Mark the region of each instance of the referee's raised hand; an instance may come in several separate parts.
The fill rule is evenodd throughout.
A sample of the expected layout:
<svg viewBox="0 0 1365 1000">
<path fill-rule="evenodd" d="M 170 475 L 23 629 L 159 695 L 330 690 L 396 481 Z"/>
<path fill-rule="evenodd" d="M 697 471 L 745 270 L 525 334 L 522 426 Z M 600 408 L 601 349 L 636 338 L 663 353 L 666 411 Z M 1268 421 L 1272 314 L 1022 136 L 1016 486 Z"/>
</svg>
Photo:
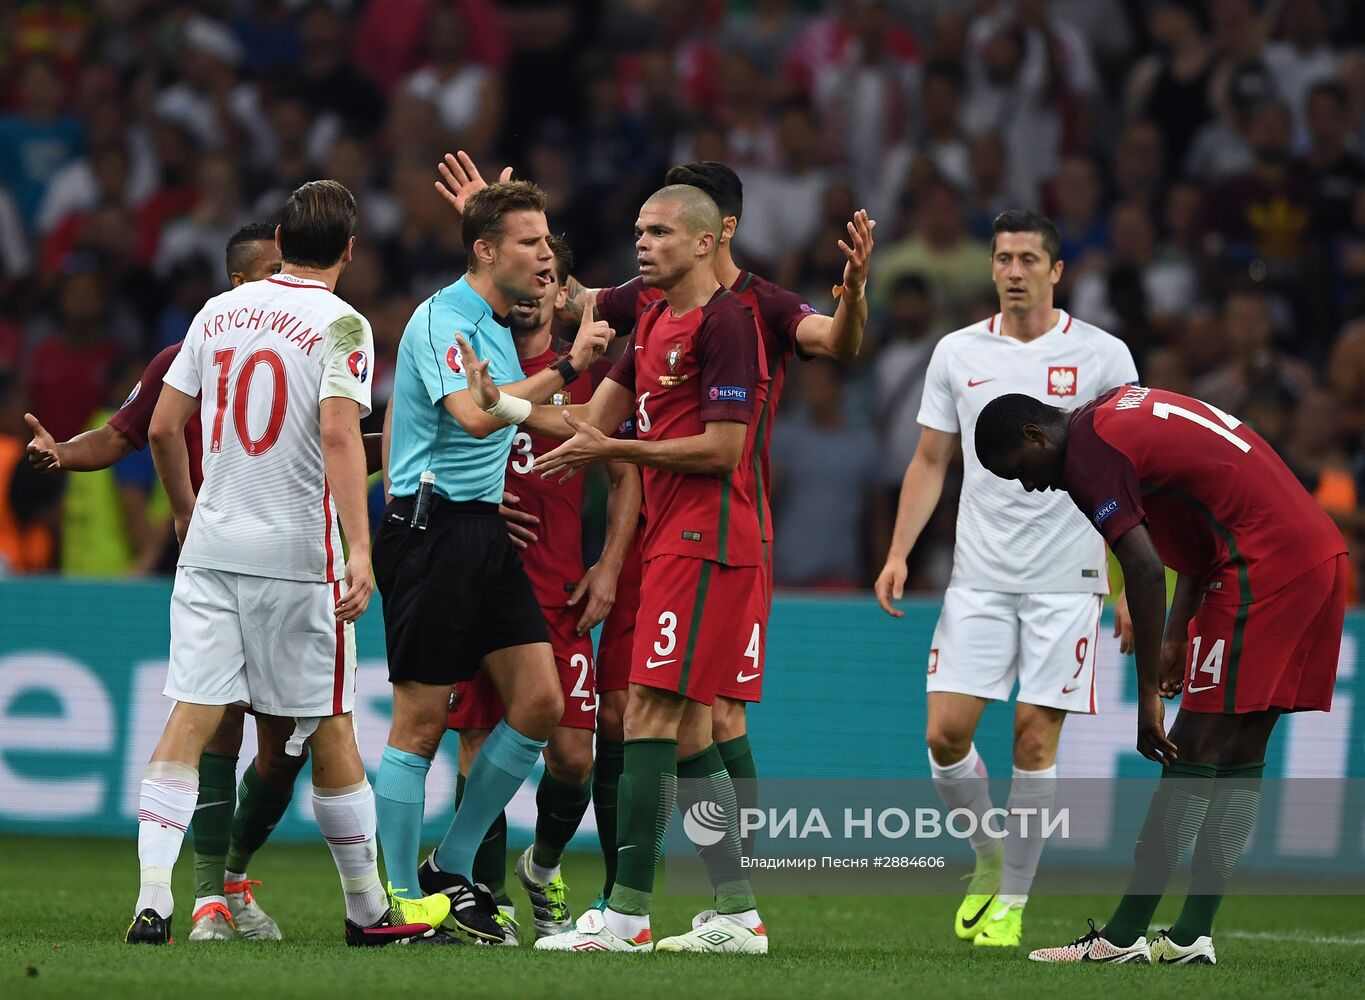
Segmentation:
<svg viewBox="0 0 1365 1000">
<path fill-rule="evenodd" d="M 456 333 L 456 342 L 460 352 L 461 366 L 465 375 L 471 397 L 480 408 L 486 410 L 495 405 L 502 395 L 488 373 L 489 363 L 487 359 L 481 360 L 468 340 L 462 334 Z"/>
</svg>

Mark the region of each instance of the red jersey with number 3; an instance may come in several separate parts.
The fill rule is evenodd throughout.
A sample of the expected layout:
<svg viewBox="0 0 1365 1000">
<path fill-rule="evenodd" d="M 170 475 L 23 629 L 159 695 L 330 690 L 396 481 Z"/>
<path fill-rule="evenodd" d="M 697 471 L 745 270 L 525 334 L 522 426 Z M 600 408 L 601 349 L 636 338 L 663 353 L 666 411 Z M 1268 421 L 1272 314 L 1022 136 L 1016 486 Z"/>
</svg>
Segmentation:
<svg viewBox="0 0 1365 1000">
<path fill-rule="evenodd" d="M 548 453 L 563 442 L 519 427 L 514 437 L 508 464 L 507 489 L 519 497 L 517 508 L 540 518 L 538 541 L 522 551 L 521 556 L 539 603 L 547 607 L 562 607 L 584 574 L 582 550 L 581 513 L 584 491 L 584 477 L 579 475 L 562 484 L 542 477 L 533 469 L 535 459 Z M 611 363 L 605 358 L 599 360 L 570 385 L 563 388 L 550 401 L 551 405 L 560 406 L 586 402 L 595 388 L 611 368 Z M 562 355 L 552 347 L 536 357 L 522 360 L 521 367 L 527 377 L 533 376 L 553 364 Z"/>
<path fill-rule="evenodd" d="M 666 553 L 710 560 L 733 566 L 760 565 L 762 558 L 758 483 L 754 453 L 758 416 L 766 399 L 768 377 L 760 336 L 751 310 L 726 289 L 719 289 L 706 305 L 674 317 L 665 299 L 651 303 L 642 311 L 628 347 L 608 377 L 631 390 L 636 399 L 636 437 L 646 442 L 700 436 L 710 421 L 732 421 L 748 425 L 740 466 L 726 475 L 689 474 L 641 468 L 646 516 L 642 546 L 645 561 Z"/>
<path fill-rule="evenodd" d="M 771 489 L 770 446 L 773 422 L 776 416 L 788 363 L 797 350 L 797 327 L 805 317 L 817 311 L 802 298 L 751 272 L 742 271 L 730 290 L 753 312 L 762 341 L 769 379 L 765 406 L 761 407 L 757 417 L 755 459 L 759 465 L 762 501 L 759 510 L 763 541 L 772 540 L 770 502 Z M 600 290 L 596 303 L 599 314 L 614 327 L 624 330 L 633 325 L 647 305 L 664 297 L 661 290 L 647 286 L 638 277 L 618 287 Z"/>
<path fill-rule="evenodd" d="M 1124 533 L 1145 522 L 1163 562 L 1180 573 L 1203 582 L 1208 602 L 1247 604 L 1265 597 L 1347 549 L 1335 525 L 1266 441 L 1239 420 L 1202 401 L 1168 391 L 1136 386 L 1114 389 L 1074 412 L 1070 419 L 1064 476 L 1068 494 L 1112 546 Z"/>
</svg>

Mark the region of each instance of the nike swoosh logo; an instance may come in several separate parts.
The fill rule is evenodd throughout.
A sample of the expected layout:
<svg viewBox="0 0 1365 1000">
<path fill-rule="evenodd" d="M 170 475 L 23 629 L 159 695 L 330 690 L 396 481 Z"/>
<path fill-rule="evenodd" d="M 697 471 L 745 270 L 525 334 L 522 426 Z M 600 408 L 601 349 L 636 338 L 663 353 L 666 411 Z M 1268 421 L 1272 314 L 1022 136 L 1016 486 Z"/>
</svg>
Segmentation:
<svg viewBox="0 0 1365 1000">
<path fill-rule="evenodd" d="M 963 921 L 963 927 L 967 929 L 974 927 L 996 901 L 996 896 L 992 895 L 986 904 L 971 918 Z"/>
<path fill-rule="evenodd" d="M 1216 684 L 1199 687 L 1189 687 L 1185 688 L 1186 693 L 1196 693 L 1204 691 L 1211 690 L 1217 686 Z"/>
<path fill-rule="evenodd" d="M 1079 689 L 1079 685 L 1074 686 L 1064 686 L 1062 690 L 1062 695 L 1068 695 Z"/>
<path fill-rule="evenodd" d="M 976 380 L 969 379 L 967 382 L 967 387 L 970 388 L 976 387 L 996 380 L 996 377 Z"/>
<path fill-rule="evenodd" d="M 647 669 L 653 669 L 676 662 L 676 658 L 672 658 L 663 660 L 656 661 L 652 657 L 647 659 L 646 665 Z"/>
<path fill-rule="evenodd" d="M 635 350 L 642 350 L 644 349 L 644 345 L 635 345 Z"/>
<path fill-rule="evenodd" d="M 758 671 L 751 675 L 746 675 L 741 672 L 737 675 L 737 681 L 741 683 L 747 682 L 758 678 L 762 674 Z"/>
<path fill-rule="evenodd" d="M 618 854 L 627 850 L 634 849 L 636 845 L 630 844 L 628 845 L 622 845 L 618 847 Z"/>
<path fill-rule="evenodd" d="M 203 809 L 218 806 L 232 804 L 232 800 L 220 800 L 222 801 L 207 802 L 196 805 L 194 812 L 199 811 Z"/>
</svg>

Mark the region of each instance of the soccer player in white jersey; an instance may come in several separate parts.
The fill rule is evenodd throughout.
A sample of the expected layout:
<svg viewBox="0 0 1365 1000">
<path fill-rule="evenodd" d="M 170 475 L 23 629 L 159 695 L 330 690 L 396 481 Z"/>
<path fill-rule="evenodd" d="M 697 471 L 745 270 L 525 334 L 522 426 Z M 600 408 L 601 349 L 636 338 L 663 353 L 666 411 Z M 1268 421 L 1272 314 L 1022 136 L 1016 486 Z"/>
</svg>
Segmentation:
<svg viewBox="0 0 1365 1000">
<path fill-rule="evenodd" d="M 988 320 L 944 336 L 931 357 L 918 419 L 924 431 L 904 477 L 892 543 L 875 588 L 880 607 L 896 618 L 904 615 L 891 603 L 903 595 L 908 556 L 938 502 L 949 464 L 961 448 L 965 473 L 958 514 L 953 572 L 927 658 L 927 741 L 934 784 L 949 809 L 966 808 L 977 816 L 975 873 L 955 919 L 956 936 L 980 946 L 1019 946 L 1024 905 L 1044 847 L 1036 821 L 1023 832 L 1015 809 L 1050 807 L 1056 796 L 1055 760 L 1062 725 L 1068 712 L 1095 713 L 1094 675 L 1101 597 L 1108 592 L 1105 549 L 1084 517 L 1061 493 L 1026 493 L 1017 482 L 998 479 L 981 467 L 973 446 L 976 417 L 990 400 L 1007 393 L 1024 393 L 1070 410 L 1111 388 L 1138 380 L 1130 351 L 1120 340 L 1053 307 L 1053 291 L 1063 272 L 1058 231 L 1052 221 L 1034 212 L 1011 209 L 993 221 L 992 268 L 1002 310 Z M 1017 678 L 1019 686 L 1015 715 L 1014 765 L 1003 844 L 985 833 L 980 821 L 991 804 L 986 768 L 972 741 L 983 710 L 990 701 L 1009 699 Z"/>
<path fill-rule="evenodd" d="M 352 194 L 335 181 L 313 181 L 298 188 L 285 204 L 276 236 L 282 258 L 282 272 L 264 281 L 248 283 L 209 300 L 192 321 L 179 354 L 167 372 L 148 434 L 158 471 L 168 495 L 182 547 L 172 598 L 170 660 L 165 694 L 175 702 L 140 789 L 138 851 L 142 881 L 127 942 L 161 944 L 171 941 L 171 872 L 196 804 L 199 758 L 229 704 L 250 703 L 256 712 L 295 722 L 289 753 L 312 750 L 315 815 L 340 873 L 346 906 L 345 939 L 350 946 L 433 938 L 449 907 L 445 896 L 400 901 L 378 879 L 374 798 L 361 762 L 351 719 L 355 665 L 354 621 L 366 610 L 372 590 L 364 450 L 358 421 L 370 411 L 373 341 L 369 323 L 333 291 L 353 252 L 356 208 Z M 197 498 L 191 484 L 183 427 L 201 409 L 204 481 Z M 351 546 L 343 558 L 341 528 Z"/>
</svg>

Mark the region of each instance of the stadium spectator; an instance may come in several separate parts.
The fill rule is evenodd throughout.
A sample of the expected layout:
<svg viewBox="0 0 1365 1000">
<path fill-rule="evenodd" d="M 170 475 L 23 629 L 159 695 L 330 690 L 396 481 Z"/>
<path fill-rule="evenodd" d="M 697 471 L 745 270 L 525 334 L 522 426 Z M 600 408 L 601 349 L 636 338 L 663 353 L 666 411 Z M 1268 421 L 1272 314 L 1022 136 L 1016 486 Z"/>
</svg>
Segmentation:
<svg viewBox="0 0 1365 1000">
<path fill-rule="evenodd" d="M 1127 84 L 1126 106 L 1130 117 L 1147 119 L 1156 123 L 1162 134 L 1166 174 L 1173 175 L 1181 168 L 1197 131 L 1216 114 L 1213 90 L 1214 51 L 1206 32 L 1207 14 L 1203 5 L 1195 0 L 1158 0 L 1150 9 L 1147 22 L 1148 31 L 1158 49 L 1134 65 Z"/>
<path fill-rule="evenodd" d="M 29 360 L 25 391 L 28 398 L 42 403 L 46 424 L 58 440 L 68 439 L 81 430 L 109 394 L 109 373 L 124 351 L 107 335 L 108 300 L 103 279 L 93 259 L 74 261 L 70 272 L 64 275 L 58 287 L 58 327 L 56 332 L 38 344 Z"/>
<path fill-rule="evenodd" d="M 808 247 L 820 224 L 819 206 L 822 194 L 832 179 L 830 172 L 821 165 L 821 136 L 810 113 L 804 106 L 793 103 L 784 107 L 778 120 L 777 132 L 780 154 L 779 164 L 772 169 L 756 168 L 742 172 L 745 198 L 745 224 L 737 230 L 734 240 L 736 249 L 757 272 L 773 272 L 792 247 Z"/>
<path fill-rule="evenodd" d="M 0 116 L 0 183 L 7 187 L 26 229 L 33 226 L 54 173 L 80 155 L 84 147 L 84 128 L 80 120 L 65 111 L 63 105 L 63 83 L 52 60 L 42 56 L 31 56 L 21 66 L 17 88 L 19 103 L 16 112 Z"/>
<path fill-rule="evenodd" d="M 500 76 L 488 66 L 469 58 L 468 45 L 459 16 L 453 9 L 434 5 L 430 11 L 425 38 L 426 58 L 423 66 L 407 78 L 403 85 L 405 92 L 432 102 L 438 111 L 441 125 L 448 132 L 447 143 L 470 150 L 474 156 L 481 157 L 487 152 L 501 124 L 502 110 L 502 86 Z"/>
<path fill-rule="evenodd" d="M 1228 295 L 1223 304 L 1222 319 L 1229 356 L 1227 361 L 1194 383 L 1195 396 L 1230 413 L 1240 413 L 1251 395 L 1263 387 L 1273 387 L 1294 400 L 1301 399 L 1315 381 L 1312 371 L 1303 362 L 1288 355 L 1275 346 L 1275 322 L 1266 293 L 1255 289 L 1237 289 Z"/>
<path fill-rule="evenodd" d="M 1277 93 L 1290 109 L 1293 119 L 1296 145 L 1300 148 L 1307 143 L 1307 101 L 1312 88 L 1335 77 L 1339 67 L 1339 54 L 1329 40 L 1329 23 L 1321 0 L 1295 0 L 1279 7 L 1280 38 L 1264 45 L 1263 62 L 1274 80 Z"/>
<path fill-rule="evenodd" d="M 817 359 L 799 366 L 795 372 L 804 406 L 802 412 L 778 424 L 773 438 L 774 492 L 773 514 L 776 539 L 773 560 L 775 582 L 779 585 L 851 590 L 865 583 L 865 557 L 868 505 L 878 469 L 879 451 L 875 433 L 869 427 L 852 424 L 847 418 L 842 370 L 831 361 Z"/>
<path fill-rule="evenodd" d="M 961 194 L 951 185 L 938 179 L 930 182 L 917 201 L 911 235 L 888 248 L 873 277 L 873 304 L 884 305 L 890 288 L 901 275 L 912 272 L 923 274 L 928 282 L 938 311 L 947 327 L 958 326 L 968 299 L 991 290 L 990 271 L 982 265 L 989 260 L 989 244 L 972 237 L 966 228 Z"/>
</svg>

